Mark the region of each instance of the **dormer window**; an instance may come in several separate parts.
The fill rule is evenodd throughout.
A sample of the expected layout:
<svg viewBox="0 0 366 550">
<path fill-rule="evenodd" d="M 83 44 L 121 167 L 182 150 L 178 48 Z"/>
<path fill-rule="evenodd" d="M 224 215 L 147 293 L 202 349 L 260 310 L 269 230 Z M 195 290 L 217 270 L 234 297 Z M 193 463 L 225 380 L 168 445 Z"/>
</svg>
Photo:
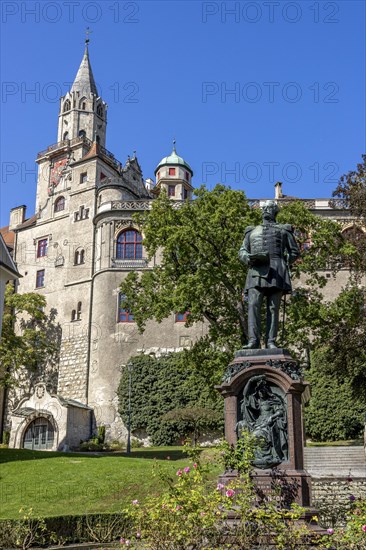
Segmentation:
<svg viewBox="0 0 366 550">
<path fill-rule="evenodd" d="M 175 176 L 176 174 L 176 169 L 174 168 L 169 168 L 169 176 Z"/>
<path fill-rule="evenodd" d="M 70 110 L 71 108 L 71 104 L 69 100 L 66 100 L 64 104 L 63 111 L 64 112 L 66 112 Z"/>
</svg>

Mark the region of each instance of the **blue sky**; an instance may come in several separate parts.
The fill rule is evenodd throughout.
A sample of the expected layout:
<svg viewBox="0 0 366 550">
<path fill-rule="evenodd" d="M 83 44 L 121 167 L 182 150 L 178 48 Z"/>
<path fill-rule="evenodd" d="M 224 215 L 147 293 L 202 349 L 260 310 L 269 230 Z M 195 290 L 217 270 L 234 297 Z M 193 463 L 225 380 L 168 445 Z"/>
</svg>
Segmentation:
<svg viewBox="0 0 366 550">
<path fill-rule="evenodd" d="M 36 181 L 34 160 L 38 152 L 57 141 L 58 97 L 64 94 L 74 78 L 83 54 L 86 27 L 90 26 L 90 58 L 99 93 L 108 104 L 107 148 L 122 162 L 136 150 L 145 178 L 154 176 L 154 169 L 162 157 L 170 153 L 174 137 L 177 141 L 177 150 L 193 168 L 195 186 L 205 183 L 210 188 L 219 181 L 245 191 L 248 197 L 272 197 L 274 182 L 284 181 L 284 193 L 301 197 L 330 197 L 340 175 L 356 166 L 365 150 L 365 3 L 361 1 L 250 1 L 246 2 L 154 1 L 15 1 L 3 0 L 1 4 L 1 70 L 2 85 L 1 108 L 1 226 L 8 223 L 9 209 L 20 204 L 28 204 L 28 216 L 34 212 Z"/>
</svg>

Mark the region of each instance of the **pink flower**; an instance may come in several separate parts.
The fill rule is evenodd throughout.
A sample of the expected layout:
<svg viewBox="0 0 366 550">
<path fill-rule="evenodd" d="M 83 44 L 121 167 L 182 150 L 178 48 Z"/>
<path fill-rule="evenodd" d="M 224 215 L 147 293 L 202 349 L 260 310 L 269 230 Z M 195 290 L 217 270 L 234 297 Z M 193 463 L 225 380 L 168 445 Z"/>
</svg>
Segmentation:
<svg viewBox="0 0 366 550">
<path fill-rule="evenodd" d="M 135 506 L 139 505 L 139 501 L 136 499 L 132 501 L 132 504 Z"/>
<path fill-rule="evenodd" d="M 366 532 L 366 525 L 362 525 L 362 527 L 361 527 L 364 532 Z"/>
<path fill-rule="evenodd" d="M 188 466 L 184 468 L 184 472 L 187 473 L 191 472 L 190 471 L 190 466 L 189 468 Z"/>
<path fill-rule="evenodd" d="M 330 528 L 329 529 L 328 527 L 327 532 L 329 535 L 333 535 L 334 533 L 334 529 Z"/>
<path fill-rule="evenodd" d="M 180 468 L 176 473 L 176 475 L 180 477 L 181 475 L 182 477 L 182 471 Z"/>
<path fill-rule="evenodd" d="M 139 532 L 136 533 L 136 538 L 139 539 L 141 538 L 141 533 Z"/>
<path fill-rule="evenodd" d="M 200 516 L 203 517 L 207 514 L 204 512 L 200 512 Z"/>
<path fill-rule="evenodd" d="M 120 544 L 124 544 L 125 543 L 125 539 L 124 538 L 120 538 Z"/>
<path fill-rule="evenodd" d="M 194 463 L 193 466 L 194 469 L 197 469 L 197 463 Z"/>
<path fill-rule="evenodd" d="M 178 505 L 177 504 L 176 509 L 177 511 L 181 510 L 182 506 Z"/>
<path fill-rule="evenodd" d="M 170 460 L 171 458 L 172 457 L 168 456 L 167 455 L 166 460 Z"/>
<path fill-rule="evenodd" d="M 126 546 L 129 546 L 130 544 L 130 540 L 126 540 L 125 543 Z"/>
<path fill-rule="evenodd" d="M 235 491 L 232 489 L 228 489 L 225 494 L 226 494 L 227 497 L 231 498 L 233 495 L 234 497 Z"/>
<path fill-rule="evenodd" d="M 220 491 L 223 489 L 224 489 L 225 486 L 221 483 L 218 483 L 216 489 Z"/>
</svg>

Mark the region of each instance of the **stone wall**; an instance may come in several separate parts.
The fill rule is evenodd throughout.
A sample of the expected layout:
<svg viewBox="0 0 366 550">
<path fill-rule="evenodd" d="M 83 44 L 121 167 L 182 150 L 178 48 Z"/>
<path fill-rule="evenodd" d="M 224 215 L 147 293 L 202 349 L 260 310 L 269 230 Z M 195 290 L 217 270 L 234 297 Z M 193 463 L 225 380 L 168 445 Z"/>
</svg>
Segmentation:
<svg viewBox="0 0 366 550">
<path fill-rule="evenodd" d="M 59 382 L 58 380 L 58 394 L 66 399 L 74 399 L 86 403 L 87 372 L 88 340 L 84 335 L 72 337 L 62 341 L 60 353 Z"/>
<path fill-rule="evenodd" d="M 355 478 L 351 480 L 351 478 L 340 477 L 323 478 L 312 478 L 312 504 L 319 512 L 320 523 L 327 527 L 333 526 L 343 522 L 345 515 L 349 509 L 353 499 L 361 498 L 366 499 L 366 478 Z"/>
</svg>

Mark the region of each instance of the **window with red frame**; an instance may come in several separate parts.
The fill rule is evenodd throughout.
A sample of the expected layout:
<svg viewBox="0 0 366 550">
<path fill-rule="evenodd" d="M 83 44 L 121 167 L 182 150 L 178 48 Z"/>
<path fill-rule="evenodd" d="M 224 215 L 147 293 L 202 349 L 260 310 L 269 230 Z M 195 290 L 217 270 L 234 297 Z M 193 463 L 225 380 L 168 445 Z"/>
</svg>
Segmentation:
<svg viewBox="0 0 366 550">
<path fill-rule="evenodd" d="M 120 293 L 119 295 L 118 312 L 118 322 L 122 322 L 126 323 L 134 321 L 134 317 L 132 313 L 127 309 L 124 307 L 126 298 L 125 294 Z"/>
<path fill-rule="evenodd" d="M 142 236 L 137 230 L 131 229 L 119 234 L 117 240 L 116 259 L 142 259 Z"/>
<path fill-rule="evenodd" d="M 168 196 L 171 197 L 175 196 L 175 185 L 169 185 L 168 188 Z"/>
<path fill-rule="evenodd" d="M 36 288 L 39 288 L 44 287 L 45 270 L 44 269 L 42 270 L 38 270 L 36 274 Z"/>
<path fill-rule="evenodd" d="M 176 172 L 176 169 L 174 168 L 169 168 L 169 175 L 171 176 L 175 176 Z"/>
<path fill-rule="evenodd" d="M 189 311 L 187 311 L 183 313 L 176 313 L 175 316 L 175 322 L 186 322 L 187 318 L 189 314 Z"/>
<path fill-rule="evenodd" d="M 38 241 L 37 248 L 37 257 L 42 257 L 47 256 L 48 240 L 49 239 L 42 239 Z"/>
</svg>

